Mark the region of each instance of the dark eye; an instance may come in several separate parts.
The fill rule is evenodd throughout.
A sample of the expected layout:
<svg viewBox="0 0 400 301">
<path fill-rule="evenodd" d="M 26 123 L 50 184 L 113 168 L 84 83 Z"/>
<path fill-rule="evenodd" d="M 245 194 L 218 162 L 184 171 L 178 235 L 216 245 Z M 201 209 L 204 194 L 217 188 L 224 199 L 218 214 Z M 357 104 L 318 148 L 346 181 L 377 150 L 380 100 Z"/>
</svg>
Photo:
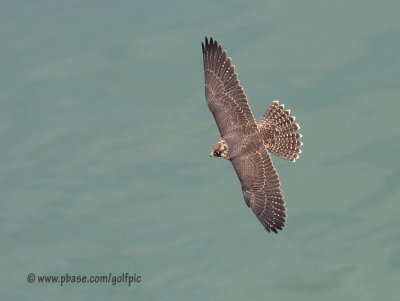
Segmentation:
<svg viewBox="0 0 400 301">
<path fill-rule="evenodd" d="M 215 156 L 220 156 L 220 153 L 216 151 L 214 153 Z"/>
</svg>

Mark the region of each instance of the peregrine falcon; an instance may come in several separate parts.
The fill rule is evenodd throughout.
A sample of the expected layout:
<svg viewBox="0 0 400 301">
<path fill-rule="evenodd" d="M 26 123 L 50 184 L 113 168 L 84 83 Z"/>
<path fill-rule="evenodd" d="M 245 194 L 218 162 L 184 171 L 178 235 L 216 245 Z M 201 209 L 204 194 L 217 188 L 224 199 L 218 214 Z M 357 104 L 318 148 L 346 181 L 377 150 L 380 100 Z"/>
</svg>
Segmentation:
<svg viewBox="0 0 400 301">
<path fill-rule="evenodd" d="M 216 121 L 221 137 L 219 141 L 212 149 L 210 156 L 215 157 L 223 157 L 231 162 L 241 183 L 244 200 L 251 209 L 268 232 L 272 231 L 276 233 L 284 227 L 286 219 L 286 211 L 284 199 L 280 187 L 280 181 L 269 154 L 270 153 L 289 161 L 294 162 L 302 151 L 298 148 L 303 144 L 298 140 L 303 136 L 295 132 L 300 128 L 298 124 L 294 123 L 295 117 L 290 115 L 290 110 L 285 110 L 283 104 L 279 105 L 278 101 L 273 101 L 257 124 L 251 111 L 244 91 L 240 84 L 230 59 L 216 40 L 204 38 L 206 43 L 202 43 L 205 84 L 205 96 L 207 104 Z"/>
</svg>

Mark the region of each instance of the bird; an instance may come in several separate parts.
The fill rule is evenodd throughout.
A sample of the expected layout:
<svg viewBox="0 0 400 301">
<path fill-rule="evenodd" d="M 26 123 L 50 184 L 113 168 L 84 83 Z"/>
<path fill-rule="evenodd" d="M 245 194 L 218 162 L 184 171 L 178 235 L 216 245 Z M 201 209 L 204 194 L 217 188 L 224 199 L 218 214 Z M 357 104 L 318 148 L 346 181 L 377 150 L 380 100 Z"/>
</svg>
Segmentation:
<svg viewBox="0 0 400 301">
<path fill-rule="evenodd" d="M 290 111 L 276 100 L 272 102 L 257 123 L 248 103 L 245 93 L 239 82 L 235 68 L 226 52 L 215 39 L 206 37 L 202 45 L 205 85 L 205 96 L 207 104 L 216 122 L 221 138 L 211 150 L 210 157 L 221 157 L 231 162 L 239 179 L 244 199 L 247 205 L 253 212 L 267 231 L 277 233 L 284 228 L 286 221 L 286 208 L 279 177 L 271 159 L 270 153 L 294 163 L 299 156 L 302 135 L 297 132 L 301 127 L 294 122 L 295 117 L 290 115 Z"/>
</svg>

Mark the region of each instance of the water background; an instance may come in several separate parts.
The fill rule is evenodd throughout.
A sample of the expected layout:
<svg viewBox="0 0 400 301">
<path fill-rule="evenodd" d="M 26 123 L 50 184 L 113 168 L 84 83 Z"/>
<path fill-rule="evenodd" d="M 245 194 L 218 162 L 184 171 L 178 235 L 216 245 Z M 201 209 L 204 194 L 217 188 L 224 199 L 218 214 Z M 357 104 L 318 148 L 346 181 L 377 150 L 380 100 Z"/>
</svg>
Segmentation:
<svg viewBox="0 0 400 301">
<path fill-rule="evenodd" d="M 388 300 L 398 300 L 400 277 L 400 121 L 400 1 L 179 1 L 1 1 L 0 9 L 0 300 Z M 239 182 L 230 162 L 208 158 L 211 148 L 219 138 L 217 127 L 205 103 L 202 63 L 201 42 L 207 34 L 217 38 L 231 56 L 255 117 L 259 119 L 272 100 L 279 99 L 298 119 L 304 139 L 303 154 L 295 164 L 273 157 L 281 181 L 289 216 L 285 230 L 278 235 L 268 234 L 244 203 Z M 141 275 L 143 281 L 129 286 L 124 283 L 71 284 L 27 283 L 27 275 L 118 275 L 125 273 Z"/>
</svg>

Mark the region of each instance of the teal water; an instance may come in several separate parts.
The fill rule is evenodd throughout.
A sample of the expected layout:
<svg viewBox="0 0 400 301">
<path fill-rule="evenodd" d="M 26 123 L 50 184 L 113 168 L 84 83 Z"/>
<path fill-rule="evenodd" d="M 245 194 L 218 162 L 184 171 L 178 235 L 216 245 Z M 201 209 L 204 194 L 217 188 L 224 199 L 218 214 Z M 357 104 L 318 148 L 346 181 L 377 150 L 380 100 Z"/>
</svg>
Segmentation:
<svg viewBox="0 0 400 301">
<path fill-rule="evenodd" d="M 397 300 L 400 290 L 400 228 L 399 224 L 400 198 L 400 123 L 398 117 L 400 106 L 400 1 L 222 1 L 2 1 L 0 5 L 0 255 L 0 300 L 314 300 Z M 303 155 L 294 165 L 274 157 L 288 209 L 288 226 L 278 235 L 268 234 L 243 202 L 239 181 L 228 161 L 210 159 L 207 155 L 220 136 L 205 102 L 202 65 L 201 42 L 206 35 L 216 37 L 231 56 L 256 118 L 260 117 L 272 100 L 279 99 L 297 117 L 303 136 Z M 131 285 L 103 283 L 82 284 L 28 283 L 27 275 L 119 275 L 126 272 L 142 276 L 142 281 Z"/>
</svg>

